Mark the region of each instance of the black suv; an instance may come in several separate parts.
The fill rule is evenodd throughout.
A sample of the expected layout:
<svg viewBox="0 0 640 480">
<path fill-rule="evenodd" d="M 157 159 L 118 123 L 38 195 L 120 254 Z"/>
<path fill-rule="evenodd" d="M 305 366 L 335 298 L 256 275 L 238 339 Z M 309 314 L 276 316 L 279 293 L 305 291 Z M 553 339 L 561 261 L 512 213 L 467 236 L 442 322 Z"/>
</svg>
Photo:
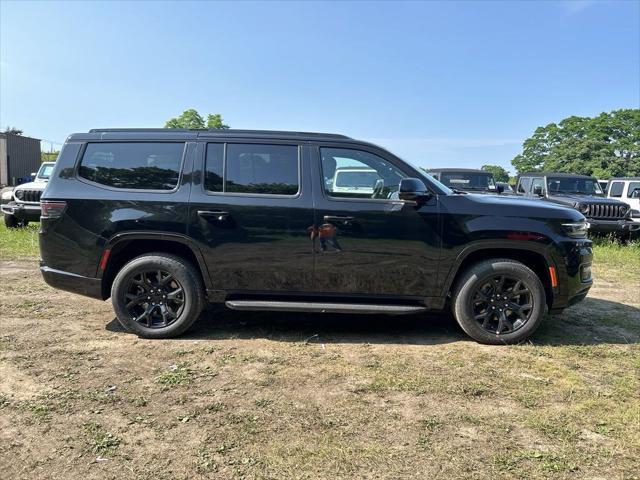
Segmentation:
<svg viewBox="0 0 640 480">
<path fill-rule="evenodd" d="M 586 217 L 590 225 L 589 231 L 598 234 L 612 233 L 626 238 L 632 232 L 640 228 L 640 224 L 632 220 L 630 206 L 618 200 L 607 198 L 602 190 L 598 180 L 593 177 L 566 173 L 538 172 L 521 174 L 518 179 L 516 193 L 530 198 L 541 199 L 576 209 Z"/>
<path fill-rule="evenodd" d="M 437 168 L 427 170 L 428 173 L 445 185 L 455 190 L 459 190 L 466 191 L 470 193 L 480 193 L 501 194 L 505 190 L 503 185 L 497 185 L 495 181 L 492 173 L 483 170 L 456 168 Z"/>
<path fill-rule="evenodd" d="M 43 197 L 40 242 L 42 275 L 51 286 L 101 299 L 111 298 L 117 317 L 124 327 L 144 337 L 160 338 L 178 335 L 188 329 L 208 302 L 222 303 L 235 310 L 268 310 L 402 314 L 451 309 L 460 325 L 472 338 L 485 343 L 513 343 L 528 337 L 540 324 L 546 312 L 557 312 L 584 298 L 591 285 L 592 244 L 586 237 L 586 220 L 578 211 L 524 199 L 458 194 L 382 148 L 341 135 L 309 133 L 226 130 L 209 131 L 140 129 L 132 130 L 96 130 L 68 137 Z M 371 189 L 345 189 L 333 186 L 336 169 L 358 167 L 376 173 L 368 176 Z"/>
</svg>

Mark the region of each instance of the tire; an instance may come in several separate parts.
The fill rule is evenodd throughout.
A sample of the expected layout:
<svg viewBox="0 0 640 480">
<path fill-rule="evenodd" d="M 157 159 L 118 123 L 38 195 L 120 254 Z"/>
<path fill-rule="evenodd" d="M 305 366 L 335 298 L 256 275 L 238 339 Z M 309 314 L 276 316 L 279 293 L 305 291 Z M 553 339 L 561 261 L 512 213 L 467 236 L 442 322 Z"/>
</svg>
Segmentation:
<svg viewBox="0 0 640 480">
<path fill-rule="evenodd" d="M 6 214 L 4 216 L 4 222 L 6 227 L 9 228 L 22 228 L 27 226 L 28 225 L 28 221 L 19 219 L 14 215 Z"/>
<path fill-rule="evenodd" d="M 472 338 L 480 343 L 497 345 L 519 343 L 533 334 L 543 321 L 547 311 L 546 298 L 544 287 L 538 276 L 529 268 L 522 263 L 509 259 L 490 259 L 473 265 L 464 272 L 454 288 L 452 307 L 453 313 L 460 327 Z M 526 292 L 519 295 L 515 292 Z"/>
<path fill-rule="evenodd" d="M 202 311 L 206 302 L 201 276 L 192 264 L 180 257 L 164 253 L 150 253 L 135 258 L 124 265 L 115 277 L 111 290 L 112 304 L 118 320 L 125 329 L 134 333 L 143 338 L 169 338 L 177 336 L 188 330 L 197 319 Z"/>
</svg>

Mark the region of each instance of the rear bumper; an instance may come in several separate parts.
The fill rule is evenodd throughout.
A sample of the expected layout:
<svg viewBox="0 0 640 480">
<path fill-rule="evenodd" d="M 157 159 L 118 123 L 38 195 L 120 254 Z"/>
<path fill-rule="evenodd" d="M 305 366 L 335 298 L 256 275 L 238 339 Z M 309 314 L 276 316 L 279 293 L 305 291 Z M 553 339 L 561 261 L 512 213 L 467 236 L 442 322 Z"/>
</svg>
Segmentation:
<svg viewBox="0 0 640 480">
<path fill-rule="evenodd" d="M 640 222 L 636 222 L 631 220 L 607 220 L 587 219 L 590 225 L 589 230 L 594 233 L 634 232 L 640 229 Z"/>
<path fill-rule="evenodd" d="M 0 207 L 3 214 L 8 215 L 13 215 L 20 220 L 35 221 L 39 221 L 41 214 L 41 209 L 40 204 L 24 204 L 13 201 L 2 205 Z"/>
<path fill-rule="evenodd" d="M 40 270 L 46 283 L 55 288 L 86 296 L 97 299 L 104 300 L 102 293 L 102 283 L 101 279 L 82 276 L 69 272 L 58 270 L 48 267 L 41 261 L 40 266 Z"/>
</svg>

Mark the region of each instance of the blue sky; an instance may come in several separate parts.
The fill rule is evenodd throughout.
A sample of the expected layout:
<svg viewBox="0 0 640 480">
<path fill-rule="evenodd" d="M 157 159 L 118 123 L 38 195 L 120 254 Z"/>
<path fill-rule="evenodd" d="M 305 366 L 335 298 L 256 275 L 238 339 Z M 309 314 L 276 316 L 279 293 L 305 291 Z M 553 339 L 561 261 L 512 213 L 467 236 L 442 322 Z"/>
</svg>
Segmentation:
<svg viewBox="0 0 640 480">
<path fill-rule="evenodd" d="M 204 113 L 220 113 L 232 127 L 336 132 L 379 143 L 417 165 L 478 167 L 486 163 L 508 166 L 534 128 L 573 115 L 594 115 L 617 108 L 640 108 L 640 1 L 495 2 L 320 2 L 316 3 L 114 2 L 18 2 L 2 0 L 0 6 L 0 126 L 17 126 L 33 137 L 62 142 L 69 133 L 100 127 L 155 127 L 189 107 Z"/>
</svg>

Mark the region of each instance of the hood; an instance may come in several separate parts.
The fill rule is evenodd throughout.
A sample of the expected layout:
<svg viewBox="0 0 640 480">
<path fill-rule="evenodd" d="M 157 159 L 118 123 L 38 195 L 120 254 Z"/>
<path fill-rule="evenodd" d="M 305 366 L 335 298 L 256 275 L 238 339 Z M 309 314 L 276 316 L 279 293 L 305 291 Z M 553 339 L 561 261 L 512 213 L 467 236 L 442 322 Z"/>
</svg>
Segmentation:
<svg viewBox="0 0 640 480">
<path fill-rule="evenodd" d="M 556 219 L 570 221 L 580 221 L 586 219 L 583 215 L 569 205 L 564 205 L 541 201 L 538 199 L 529 199 L 520 197 L 513 195 L 494 195 L 468 194 L 463 196 L 475 204 L 479 212 L 485 213 L 489 211 L 496 215 L 508 217 L 535 217 L 547 219 Z"/>
<path fill-rule="evenodd" d="M 566 205 L 571 205 L 572 207 L 575 203 L 588 204 L 595 204 L 618 205 L 622 204 L 619 200 L 593 195 L 569 194 L 556 194 L 554 195 L 549 195 L 548 200 L 554 202 Z"/>
<path fill-rule="evenodd" d="M 47 185 L 48 181 L 46 180 L 39 180 L 21 184 L 15 187 L 13 191 L 15 192 L 19 190 L 44 190 Z"/>
</svg>

